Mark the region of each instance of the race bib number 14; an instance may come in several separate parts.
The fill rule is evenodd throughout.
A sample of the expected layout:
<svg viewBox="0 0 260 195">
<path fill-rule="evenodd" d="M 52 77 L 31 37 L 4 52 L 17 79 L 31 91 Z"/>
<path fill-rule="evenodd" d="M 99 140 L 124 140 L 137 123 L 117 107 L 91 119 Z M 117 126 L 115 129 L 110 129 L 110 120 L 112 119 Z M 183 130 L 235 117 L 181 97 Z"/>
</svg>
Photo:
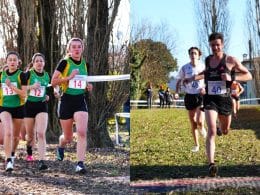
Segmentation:
<svg viewBox="0 0 260 195">
<path fill-rule="evenodd" d="M 86 87 L 86 76 L 84 75 L 76 75 L 74 78 L 69 81 L 69 88 L 76 89 L 85 89 Z"/>
<path fill-rule="evenodd" d="M 216 95 L 225 94 L 227 92 L 226 85 L 226 81 L 208 81 L 208 94 L 211 95 Z"/>
</svg>

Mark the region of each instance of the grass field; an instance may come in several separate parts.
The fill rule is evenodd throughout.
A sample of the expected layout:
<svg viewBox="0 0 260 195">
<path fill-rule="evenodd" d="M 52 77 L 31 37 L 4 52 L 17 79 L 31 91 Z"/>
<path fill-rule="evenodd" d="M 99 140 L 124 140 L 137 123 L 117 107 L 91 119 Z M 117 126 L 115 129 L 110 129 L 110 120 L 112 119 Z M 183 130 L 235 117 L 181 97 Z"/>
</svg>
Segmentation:
<svg viewBox="0 0 260 195">
<path fill-rule="evenodd" d="M 191 149 L 193 145 L 193 141 L 190 130 L 190 125 L 187 116 L 187 111 L 183 109 L 170 108 L 172 109 L 131 109 L 131 118 L 130 163 L 131 181 L 138 180 L 147 180 L 166 179 L 196 177 L 206 177 L 208 173 L 208 165 L 205 154 L 205 140 L 200 136 L 200 151 L 192 154 Z M 216 151 L 215 158 L 219 168 L 219 176 L 226 177 L 260 176 L 260 111 L 260 106 L 251 106 L 249 107 L 242 107 L 238 116 L 239 120 L 232 120 L 232 128 L 227 136 L 221 136 L 216 138 Z"/>
</svg>

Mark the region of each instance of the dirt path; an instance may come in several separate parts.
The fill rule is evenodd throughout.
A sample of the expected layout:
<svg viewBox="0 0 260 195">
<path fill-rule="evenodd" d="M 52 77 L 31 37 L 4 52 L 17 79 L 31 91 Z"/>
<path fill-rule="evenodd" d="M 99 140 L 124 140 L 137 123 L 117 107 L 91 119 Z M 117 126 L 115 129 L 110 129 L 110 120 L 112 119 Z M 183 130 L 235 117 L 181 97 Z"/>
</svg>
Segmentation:
<svg viewBox="0 0 260 195">
<path fill-rule="evenodd" d="M 0 194 L 43 194 L 41 193 L 50 194 L 102 194 L 106 193 L 113 194 L 129 194 L 130 190 L 129 179 L 130 181 L 129 172 L 129 150 L 123 148 L 109 149 L 98 149 L 87 152 L 85 164 L 86 162 L 87 173 L 84 175 L 79 175 L 74 172 L 75 168 L 75 146 L 70 146 L 65 153 L 65 160 L 61 162 L 55 160 L 55 150 L 57 145 L 48 145 L 47 152 L 47 156 L 48 160 L 47 163 L 49 167 L 47 171 L 38 171 L 37 162 L 29 163 L 25 161 L 25 144 L 20 144 L 15 161 L 14 170 L 11 174 L 4 171 L 3 148 L 0 151 L 0 156 L 2 157 L 0 165 Z M 34 155 L 37 160 L 37 154 L 35 151 Z"/>
</svg>

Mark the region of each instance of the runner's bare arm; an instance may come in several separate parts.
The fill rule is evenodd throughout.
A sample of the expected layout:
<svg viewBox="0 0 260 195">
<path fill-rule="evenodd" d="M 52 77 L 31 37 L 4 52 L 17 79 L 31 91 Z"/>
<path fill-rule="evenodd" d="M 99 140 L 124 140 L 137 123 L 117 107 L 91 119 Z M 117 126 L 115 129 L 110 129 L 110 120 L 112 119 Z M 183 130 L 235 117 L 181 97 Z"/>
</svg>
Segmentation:
<svg viewBox="0 0 260 195">
<path fill-rule="evenodd" d="M 234 79 L 232 80 L 241 81 L 245 81 L 252 80 L 252 76 L 248 69 L 243 65 L 241 63 L 238 59 L 235 58 L 230 56 L 231 57 L 229 57 L 227 62 L 232 64 L 233 66 L 233 70 L 235 70 L 236 74 Z"/>
<path fill-rule="evenodd" d="M 60 85 L 60 84 L 68 82 L 70 79 L 74 78 L 77 73 L 78 75 L 78 70 L 74 69 L 76 70 L 73 70 L 69 76 L 63 78 L 61 77 L 61 73 L 57 70 L 55 70 L 52 77 L 51 84 L 53 86 Z"/>
<path fill-rule="evenodd" d="M 178 79 L 176 83 L 176 93 L 179 93 L 181 81 L 181 79 Z"/>
<path fill-rule="evenodd" d="M 189 78 L 184 79 L 183 82 L 184 83 L 186 84 L 187 83 L 191 82 L 195 80 L 197 81 L 198 80 L 204 79 L 204 71 L 200 72 L 200 73 Z"/>
</svg>

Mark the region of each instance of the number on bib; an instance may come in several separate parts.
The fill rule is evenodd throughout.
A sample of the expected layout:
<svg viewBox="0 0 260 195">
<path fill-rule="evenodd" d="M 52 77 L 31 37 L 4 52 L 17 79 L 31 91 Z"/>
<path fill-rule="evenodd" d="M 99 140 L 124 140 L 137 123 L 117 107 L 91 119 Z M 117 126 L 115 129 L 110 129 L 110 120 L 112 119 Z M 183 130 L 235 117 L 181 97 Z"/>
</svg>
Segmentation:
<svg viewBox="0 0 260 195">
<path fill-rule="evenodd" d="M 225 94 L 227 92 L 226 87 L 226 82 L 224 81 L 208 81 L 208 94 L 212 95 L 216 95 Z"/>
<path fill-rule="evenodd" d="M 192 88 L 193 88 L 197 89 L 199 85 L 198 82 L 199 81 L 193 81 L 192 84 Z"/>
<path fill-rule="evenodd" d="M 82 75 L 76 75 L 74 78 L 69 81 L 69 88 L 76 89 L 85 89 L 86 87 L 86 76 Z"/>
<path fill-rule="evenodd" d="M 43 97 L 45 93 L 45 87 L 44 86 L 40 86 L 40 88 L 35 89 L 31 89 L 29 95 L 35 97 Z"/>
<path fill-rule="evenodd" d="M 17 93 L 6 85 L 5 83 L 2 83 L 2 86 L 3 96 L 8 96 L 17 95 Z M 17 87 L 17 83 L 15 82 L 11 82 L 11 84 L 15 86 L 16 87 Z"/>
</svg>

